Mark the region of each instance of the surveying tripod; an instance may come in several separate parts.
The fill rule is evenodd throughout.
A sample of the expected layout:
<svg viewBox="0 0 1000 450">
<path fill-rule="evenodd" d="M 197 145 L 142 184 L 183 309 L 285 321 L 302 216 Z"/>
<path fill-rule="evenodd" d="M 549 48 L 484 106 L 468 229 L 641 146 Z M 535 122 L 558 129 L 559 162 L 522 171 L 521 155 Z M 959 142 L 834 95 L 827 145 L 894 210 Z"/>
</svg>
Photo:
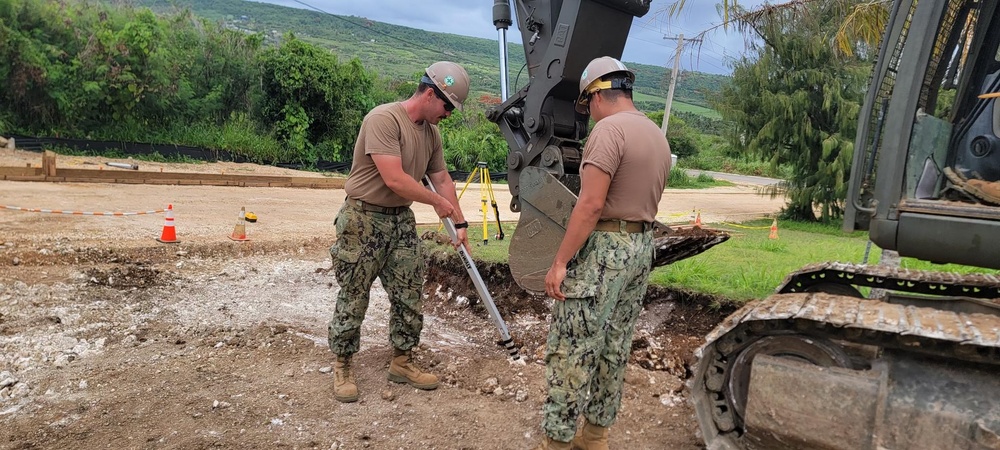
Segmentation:
<svg viewBox="0 0 1000 450">
<path fill-rule="evenodd" d="M 483 244 L 488 244 L 488 223 L 487 192 L 494 212 L 498 231 L 494 238 L 498 240 L 503 240 L 504 234 L 499 217 L 499 212 L 486 162 L 478 162 L 476 167 L 470 174 L 458 197 L 460 199 L 477 174 L 479 175 L 482 211 L 483 215 Z"/>
</svg>

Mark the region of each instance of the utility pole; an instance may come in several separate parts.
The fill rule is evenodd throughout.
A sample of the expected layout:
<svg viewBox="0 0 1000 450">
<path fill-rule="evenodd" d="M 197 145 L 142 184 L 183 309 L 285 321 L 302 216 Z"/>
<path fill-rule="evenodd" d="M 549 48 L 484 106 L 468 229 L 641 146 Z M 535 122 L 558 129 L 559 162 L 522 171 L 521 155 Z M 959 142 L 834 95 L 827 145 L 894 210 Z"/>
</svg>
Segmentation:
<svg viewBox="0 0 1000 450">
<path fill-rule="evenodd" d="M 665 104 L 664 115 L 661 127 L 661 131 L 665 134 L 667 132 L 672 100 L 675 86 L 679 73 L 679 63 L 683 48 L 684 42 L 683 34 L 680 34 L 675 38 L 664 36 L 665 39 L 677 40 L 678 44 L 674 60 L 674 64 L 671 74 L 671 80 L 669 86 L 667 98 Z M 701 39 L 688 40 L 694 42 L 700 42 Z"/>
</svg>

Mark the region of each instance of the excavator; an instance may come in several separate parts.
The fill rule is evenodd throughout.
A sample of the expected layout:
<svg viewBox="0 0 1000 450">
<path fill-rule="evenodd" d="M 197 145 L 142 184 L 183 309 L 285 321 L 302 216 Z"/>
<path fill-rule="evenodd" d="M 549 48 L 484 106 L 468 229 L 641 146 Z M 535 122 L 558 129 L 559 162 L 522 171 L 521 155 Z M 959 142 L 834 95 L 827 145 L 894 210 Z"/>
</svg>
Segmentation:
<svg viewBox="0 0 1000 450">
<path fill-rule="evenodd" d="M 559 247 L 580 189 L 580 166 L 584 139 L 588 133 L 589 115 L 578 113 L 575 108 L 581 73 L 592 59 L 602 56 L 621 57 L 633 18 L 645 15 L 650 9 L 650 0 L 514 0 L 515 10 L 523 42 L 529 82 L 510 97 L 507 92 L 507 46 L 506 31 L 512 22 L 510 0 L 494 0 L 493 15 L 500 45 L 501 103 L 487 111 L 486 117 L 497 124 L 510 149 L 507 160 L 507 180 L 512 199 L 509 208 L 520 215 L 509 249 L 509 265 L 514 280 L 529 293 L 545 293 L 544 278 Z M 653 228 L 655 236 L 654 266 L 662 266 L 703 252 L 729 239 L 727 232 L 698 228 L 677 229 L 656 221 Z"/>
<path fill-rule="evenodd" d="M 873 71 L 859 120 L 844 219 L 844 231 L 867 230 L 871 244 L 908 258 L 984 269 L 966 274 L 840 262 L 814 264 L 789 274 L 772 296 L 746 304 L 709 333 L 698 353 L 687 388 L 703 440 L 710 449 L 1000 449 L 1000 275 L 1000 97 L 1000 0 L 894 0 L 887 3 L 888 15 Z M 579 188 L 579 161 L 589 119 L 573 110 L 580 73 L 591 58 L 608 55 L 620 59 L 632 20 L 649 12 L 649 0 L 513 0 L 530 75 L 528 84 L 488 112 L 509 144 L 508 173 L 512 209 L 521 213 L 511 244 L 509 262 L 514 279 L 527 290 L 537 292 L 562 237 Z M 697 241 L 681 236 L 658 247 L 656 266 L 700 253 L 721 241 Z M 509 0 L 494 0 L 494 22 L 499 32 L 511 24 Z"/>
</svg>

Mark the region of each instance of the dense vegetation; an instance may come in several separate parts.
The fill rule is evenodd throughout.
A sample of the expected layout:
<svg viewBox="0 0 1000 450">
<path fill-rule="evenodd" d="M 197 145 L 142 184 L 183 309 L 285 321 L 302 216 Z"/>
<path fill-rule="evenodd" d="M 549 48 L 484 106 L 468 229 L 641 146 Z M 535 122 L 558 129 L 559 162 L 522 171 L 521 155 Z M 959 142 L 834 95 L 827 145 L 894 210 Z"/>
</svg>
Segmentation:
<svg viewBox="0 0 1000 450">
<path fill-rule="evenodd" d="M 725 87 L 718 103 L 722 116 L 735 125 L 729 132 L 729 142 L 733 153 L 742 153 L 770 163 L 773 168 L 788 167 L 786 182 L 788 203 L 783 214 L 788 219 L 831 221 L 842 217 L 854 144 L 857 118 L 873 61 L 857 55 L 873 55 L 872 51 L 856 51 L 851 55 L 839 54 L 831 44 L 844 19 L 844 12 L 862 0 L 826 0 L 807 4 L 804 11 L 778 10 L 756 22 L 745 24 L 748 31 L 759 37 L 748 53 L 734 64 L 733 83 Z"/>
<path fill-rule="evenodd" d="M 463 62 L 479 89 L 466 111 L 441 124 L 449 163 L 457 170 L 471 170 L 479 160 L 488 162 L 494 171 L 504 171 L 507 148 L 495 125 L 485 120 L 483 111 L 497 101 L 493 88 L 497 83 L 495 42 L 378 23 L 361 18 L 339 16 L 240 0 L 196 1 L 182 8 L 168 2 L 144 2 L 156 10 L 88 1 L 73 2 L 2 0 L 0 4 L 0 79 L 12 88 L 0 92 L 0 133 L 9 133 L 192 145 L 230 152 L 257 162 L 300 162 L 308 165 L 320 159 L 347 160 L 363 113 L 378 103 L 405 98 L 413 92 L 415 79 L 428 61 L 445 58 Z M 517 68 L 524 58 L 519 46 L 511 45 L 511 81 L 517 86 Z M 659 74 L 642 78 L 655 99 Z M 636 71 L 652 72 L 663 69 L 637 65 Z M 694 101 L 707 103 L 700 93 Z"/>
<path fill-rule="evenodd" d="M 288 35 L 279 46 L 263 45 L 261 36 L 219 28 L 186 12 L 159 17 L 147 9 L 117 8 L 86 2 L 5 0 L 0 5 L 0 78 L 8 88 L 0 91 L 0 128 L 18 133 L 196 145 L 225 150 L 259 161 L 309 161 L 318 156 L 336 160 L 351 146 L 362 116 L 371 106 L 394 97 L 357 61 L 340 62 L 336 57 Z"/>
</svg>

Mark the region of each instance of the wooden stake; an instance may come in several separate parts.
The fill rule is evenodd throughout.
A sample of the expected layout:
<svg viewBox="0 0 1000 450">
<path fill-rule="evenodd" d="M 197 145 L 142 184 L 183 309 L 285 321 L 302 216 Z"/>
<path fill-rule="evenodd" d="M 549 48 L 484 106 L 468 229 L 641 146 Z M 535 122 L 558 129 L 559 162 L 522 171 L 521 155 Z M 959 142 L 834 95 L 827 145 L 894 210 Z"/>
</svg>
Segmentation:
<svg viewBox="0 0 1000 450">
<path fill-rule="evenodd" d="M 42 166 L 43 172 L 46 177 L 56 177 L 56 155 L 53 151 L 46 150 L 43 154 Z"/>
</svg>

